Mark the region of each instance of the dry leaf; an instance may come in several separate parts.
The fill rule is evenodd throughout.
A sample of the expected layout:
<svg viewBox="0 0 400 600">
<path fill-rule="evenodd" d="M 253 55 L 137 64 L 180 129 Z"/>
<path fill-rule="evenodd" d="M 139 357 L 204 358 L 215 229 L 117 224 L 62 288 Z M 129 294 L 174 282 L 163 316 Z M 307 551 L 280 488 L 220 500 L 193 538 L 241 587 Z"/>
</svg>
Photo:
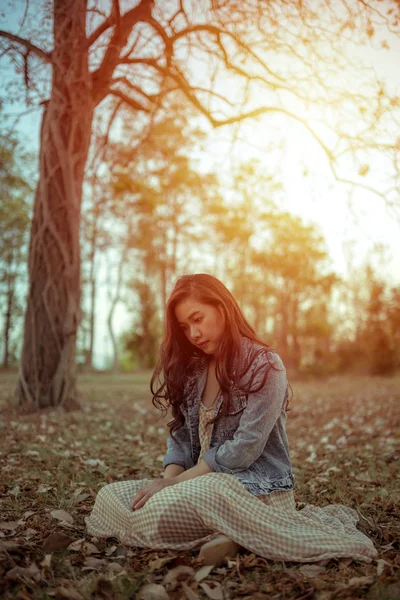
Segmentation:
<svg viewBox="0 0 400 600">
<path fill-rule="evenodd" d="M 20 491 L 20 487 L 21 486 L 17 485 L 9 491 L 10 496 L 11 495 L 15 495 L 13 496 L 17 497 L 19 496 L 21 492 Z"/>
<path fill-rule="evenodd" d="M 188 600 L 200 600 L 200 596 L 193 590 L 184 582 L 183 583 L 182 581 L 181 586 Z"/>
<path fill-rule="evenodd" d="M 201 586 L 207 596 L 213 600 L 222 600 L 224 599 L 224 595 L 223 590 L 220 584 L 216 583 L 215 587 L 211 588 L 209 585 L 202 581 L 199 585 Z"/>
<path fill-rule="evenodd" d="M 110 556 L 114 553 L 118 546 L 114 545 L 109 548 L 105 550 L 105 554 L 106 556 Z"/>
<path fill-rule="evenodd" d="M 24 538 L 29 540 L 30 538 L 35 536 L 38 532 L 38 531 L 32 528 L 27 528 L 27 529 L 22 532 L 21 531 L 21 536 L 25 537 Z"/>
<path fill-rule="evenodd" d="M 307 577 L 311 578 L 316 577 L 325 572 L 326 572 L 326 567 L 310 564 L 306 564 L 298 569 L 301 574 Z"/>
<path fill-rule="evenodd" d="M 66 587 L 65 586 L 61 586 L 55 589 L 57 599 L 58 598 L 65 598 L 69 600 L 84 600 L 82 595 L 76 590 L 70 586 Z"/>
<path fill-rule="evenodd" d="M 10 521 L 8 522 L 0 522 L 0 529 L 3 530 L 14 530 L 14 529 L 18 528 L 19 525 L 17 521 Z"/>
<path fill-rule="evenodd" d="M 388 565 L 388 567 L 390 567 L 390 563 L 389 563 L 383 559 L 378 559 L 377 562 L 377 575 L 380 576 L 383 572 L 385 570 L 385 566 Z"/>
<path fill-rule="evenodd" d="M 55 518 L 61 521 L 71 524 L 73 524 L 74 520 L 72 516 L 66 511 L 62 509 L 56 509 L 58 510 L 54 510 L 50 511 L 50 514 Z"/>
<path fill-rule="evenodd" d="M 74 505 L 78 504 L 87 498 L 91 496 L 90 495 L 89 493 L 81 493 L 83 494 L 79 494 L 74 501 Z"/>
<path fill-rule="evenodd" d="M 100 577 L 97 581 L 94 589 L 92 593 L 92 597 L 97 599 L 108 600 L 114 600 L 115 596 L 113 592 L 113 588 L 112 583 L 108 580 L 104 578 Z"/>
<path fill-rule="evenodd" d="M 95 554 L 99 554 L 100 552 L 97 547 L 93 544 L 89 542 L 86 541 L 85 538 L 84 538 L 77 540 L 72 543 L 68 546 L 68 550 L 81 552 L 86 555 Z"/>
<path fill-rule="evenodd" d="M 42 549 L 48 552 L 55 552 L 55 551 L 67 548 L 75 539 L 63 533 L 56 532 L 49 535 L 43 542 Z"/>
<path fill-rule="evenodd" d="M 0 551 L 9 551 L 16 550 L 19 548 L 23 547 L 23 542 L 20 542 L 16 540 L 13 541 L 9 540 L 0 540 Z"/>
<path fill-rule="evenodd" d="M 167 557 L 162 557 L 164 558 L 159 557 L 150 561 L 149 563 L 149 567 L 150 571 L 154 571 L 160 569 L 166 564 L 175 558 L 175 556 L 169 556 Z"/>
<path fill-rule="evenodd" d="M 51 566 L 52 554 L 46 554 L 44 559 L 40 562 L 40 566 L 47 568 L 50 568 Z"/>
<path fill-rule="evenodd" d="M 169 600 L 168 594 L 163 585 L 151 583 L 142 587 L 138 594 L 137 599 L 140 600 Z"/>
<path fill-rule="evenodd" d="M 86 558 L 84 562 L 84 566 L 82 570 L 96 570 L 102 567 L 106 564 L 106 560 L 105 559 L 101 559 L 90 556 Z"/>
<path fill-rule="evenodd" d="M 162 581 L 162 585 L 168 586 L 168 590 L 174 590 L 178 584 L 178 582 L 187 579 L 189 575 L 192 579 L 194 577 L 195 573 L 194 569 L 191 567 L 183 565 L 178 565 L 178 566 L 170 570 L 164 577 Z"/>
<path fill-rule="evenodd" d="M 54 486 L 46 486 L 40 485 L 36 493 L 38 493 L 42 494 L 47 492 L 54 488 Z"/>
<path fill-rule="evenodd" d="M 6 580 L 11 581 L 17 581 L 21 579 L 36 582 L 40 581 L 41 577 L 41 573 L 34 561 L 29 567 L 25 568 L 17 566 L 8 571 L 5 577 Z"/>
<path fill-rule="evenodd" d="M 199 582 L 203 579 L 208 576 L 210 572 L 214 569 L 214 565 L 204 565 L 206 566 L 202 566 L 196 573 L 195 575 L 195 579 L 198 583 Z"/>
<path fill-rule="evenodd" d="M 117 574 L 121 573 L 124 569 L 120 564 L 115 562 L 112 562 L 107 565 L 107 569 L 111 570 L 112 572 Z"/>
<path fill-rule="evenodd" d="M 374 582 L 374 578 L 370 576 L 366 576 L 364 577 L 354 577 L 349 580 L 348 585 L 351 586 L 355 586 L 360 587 L 370 585 Z"/>
</svg>

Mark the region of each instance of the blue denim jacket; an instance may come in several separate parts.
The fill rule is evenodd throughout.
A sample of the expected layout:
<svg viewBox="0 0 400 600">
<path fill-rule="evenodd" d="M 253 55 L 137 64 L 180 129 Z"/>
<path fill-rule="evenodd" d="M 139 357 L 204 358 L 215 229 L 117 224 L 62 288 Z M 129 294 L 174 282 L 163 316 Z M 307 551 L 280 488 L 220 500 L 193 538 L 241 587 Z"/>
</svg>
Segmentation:
<svg viewBox="0 0 400 600">
<path fill-rule="evenodd" d="M 287 416 L 285 409 L 288 393 L 286 371 L 280 358 L 276 353 L 266 350 L 255 359 L 249 371 L 244 377 L 248 380 L 261 363 L 270 371 L 264 385 L 258 392 L 245 395 L 233 392 L 230 412 L 213 426 L 209 449 L 204 453 L 203 458 L 214 472 L 228 473 L 238 478 L 248 491 L 254 495 L 266 494 L 276 490 L 294 489 L 295 484 L 285 427 Z M 174 434 L 180 444 L 177 444 L 169 434 L 167 441 L 167 452 L 162 463 L 163 469 L 170 463 L 181 465 L 186 470 L 196 465 L 201 450 L 198 432 L 199 424 L 199 406 L 207 377 L 207 358 L 203 357 L 195 374 L 187 380 L 184 389 L 185 398 L 180 407 L 185 419 L 185 424 Z M 243 336 L 242 340 L 243 360 L 248 364 L 249 351 L 263 347 Z M 219 413 L 223 399 L 220 392 L 215 408 L 214 417 Z M 263 371 L 256 377 L 253 387 L 258 387 L 257 382 L 262 380 Z M 278 370 L 272 368 L 271 364 L 275 365 Z"/>
</svg>

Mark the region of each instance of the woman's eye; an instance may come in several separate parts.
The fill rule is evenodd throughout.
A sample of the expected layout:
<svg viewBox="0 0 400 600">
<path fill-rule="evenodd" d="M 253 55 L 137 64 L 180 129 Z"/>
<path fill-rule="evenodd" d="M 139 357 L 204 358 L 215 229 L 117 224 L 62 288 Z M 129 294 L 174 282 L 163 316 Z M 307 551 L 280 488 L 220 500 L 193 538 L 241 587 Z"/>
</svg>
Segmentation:
<svg viewBox="0 0 400 600">
<path fill-rule="evenodd" d="M 201 322 L 202 318 L 203 317 L 199 317 L 195 319 L 194 322 L 197 323 Z"/>
</svg>

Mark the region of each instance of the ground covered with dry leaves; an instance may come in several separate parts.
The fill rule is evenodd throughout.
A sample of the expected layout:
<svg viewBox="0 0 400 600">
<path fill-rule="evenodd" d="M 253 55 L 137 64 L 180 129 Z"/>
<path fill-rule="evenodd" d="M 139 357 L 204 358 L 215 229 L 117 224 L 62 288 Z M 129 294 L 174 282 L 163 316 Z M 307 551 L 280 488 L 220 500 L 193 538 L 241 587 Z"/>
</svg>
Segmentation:
<svg viewBox="0 0 400 600">
<path fill-rule="evenodd" d="M 247 599 L 347 599 L 394 600 L 400 598 L 400 508 L 399 503 L 400 378 L 337 377 L 317 382 L 292 382 L 294 394 L 288 415 L 287 428 L 296 483 L 295 496 L 298 510 L 308 503 L 324 506 L 331 503 L 343 503 L 356 509 L 362 518 L 357 526 L 372 539 L 379 553 L 378 560 L 370 564 L 344 559 L 330 559 L 325 566 L 267 560 L 245 550 L 216 568 L 201 566 L 197 560 L 198 551 L 181 553 L 126 547 L 115 539 L 99 540 L 86 535 L 84 519 L 91 511 L 97 491 L 105 484 L 117 480 L 162 476 L 161 461 L 166 452 L 167 422 L 152 405 L 148 387 L 149 373 L 130 375 L 80 375 L 79 382 L 82 410 L 68 413 L 59 410 L 21 416 L 9 406 L 16 383 L 16 374 L 4 373 L 0 375 L 0 591 L 1 598 L 26 599 L 68 598 L 75 600 L 88 598 L 109 599 Z"/>
</svg>

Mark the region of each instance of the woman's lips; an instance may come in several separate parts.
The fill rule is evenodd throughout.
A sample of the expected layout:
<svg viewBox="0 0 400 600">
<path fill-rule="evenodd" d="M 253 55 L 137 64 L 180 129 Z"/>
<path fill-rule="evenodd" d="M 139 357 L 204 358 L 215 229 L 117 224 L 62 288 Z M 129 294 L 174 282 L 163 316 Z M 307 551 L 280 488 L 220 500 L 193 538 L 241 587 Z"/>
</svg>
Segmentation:
<svg viewBox="0 0 400 600">
<path fill-rule="evenodd" d="M 208 341 L 204 342 L 202 344 L 198 344 L 198 345 L 200 348 L 204 348 L 208 343 Z"/>
</svg>

